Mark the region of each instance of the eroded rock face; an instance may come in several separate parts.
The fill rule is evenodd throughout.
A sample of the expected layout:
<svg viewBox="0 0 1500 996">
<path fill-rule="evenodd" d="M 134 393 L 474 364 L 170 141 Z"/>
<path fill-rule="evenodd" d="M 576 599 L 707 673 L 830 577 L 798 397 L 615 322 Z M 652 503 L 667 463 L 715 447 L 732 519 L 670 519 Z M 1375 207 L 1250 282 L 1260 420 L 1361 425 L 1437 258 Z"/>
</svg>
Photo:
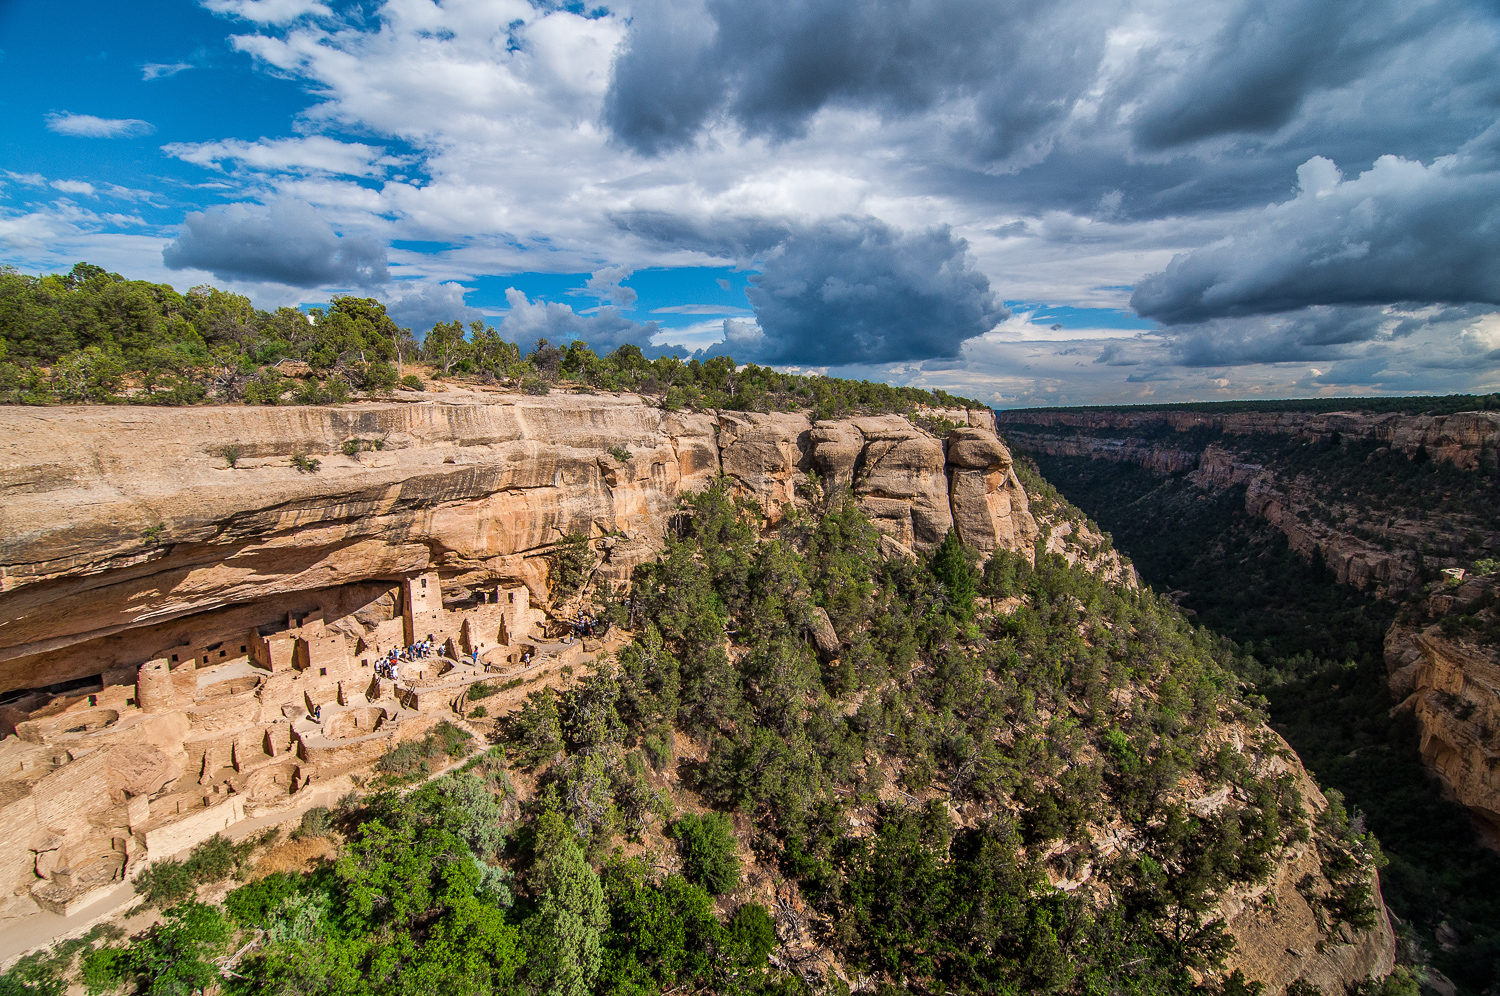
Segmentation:
<svg viewBox="0 0 1500 996">
<path fill-rule="evenodd" d="M 1015 474 L 1010 453 L 993 434 L 979 428 L 959 428 L 948 436 L 947 459 L 951 506 L 955 527 L 965 544 L 987 552 L 996 548 L 1020 549 L 1033 543 L 1038 535 L 1036 522 L 1026 507 L 1025 491 Z"/>
<path fill-rule="evenodd" d="M 802 496 L 813 470 L 828 484 L 851 487 L 892 554 L 930 548 L 952 527 L 973 547 L 1031 552 L 1040 533 L 1007 451 L 978 412 L 932 414 L 958 427 L 941 440 L 897 416 L 813 422 L 800 414 L 666 413 L 628 397 L 502 397 L 318 408 L 0 410 L 7 450 L 0 472 L 0 692 L 99 675 L 101 688 L 19 696 L 0 709 L 0 766 L 0 880 L 64 911 L 151 861 L 369 764 L 395 743 L 420 737 L 439 719 L 462 724 L 475 682 L 545 672 L 550 683 L 610 647 L 559 641 L 547 600 L 547 554 L 564 532 L 588 535 L 603 576 L 622 579 L 661 544 L 680 497 L 723 475 L 763 509 L 768 528 Z M 1254 978 L 1339 982 L 1389 967 L 1389 927 L 1308 966 L 1277 957 L 1277 931 L 1243 918 L 1262 907 L 1243 897 L 1232 924 Z M 1131 583 L 1134 577 L 1083 528 L 1051 522 L 1047 548 Z M 1276 872 L 1277 904 L 1300 901 L 1285 885 L 1317 870 L 1302 853 Z M 808 634 L 826 659 L 841 652 L 840 636 L 818 608 Z M 385 655 L 430 633 L 438 650 L 390 670 Z M 292 455 L 321 461 L 316 473 L 293 469 Z"/>
<path fill-rule="evenodd" d="M 1364 413 L 1256 412 L 1211 413 L 1184 411 L 1127 412 L 1103 409 L 1085 412 L 1010 411 L 997 414 L 996 426 L 1008 436 L 1044 437 L 1049 435 L 1103 451 L 1129 452 L 1133 441 L 1127 438 L 1092 437 L 1089 433 L 1100 430 L 1147 432 L 1163 430 L 1184 434 L 1196 431 L 1220 432 L 1228 436 L 1283 435 L 1325 439 L 1333 435 L 1375 440 L 1409 455 L 1423 447 L 1433 459 L 1447 460 L 1466 470 L 1496 459 L 1495 449 L 1500 443 L 1500 413 L 1479 411 L 1444 416 Z M 1160 469 L 1176 472 L 1197 466 L 1197 448 L 1174 448 L 1169 445 L 1147 447 L 1162 454 L 1180 453 L 1183 459 L 1169 467 L 1165 461 Z"/>
<path fill-rule="evenodd" d="M 1395 967 L 1395 935 L 1381 895 L 1378 874 L 1372 872 L 1370 882 L 1378 911 L 1375 926 L 1362 931 L 1333 923 L 1308 901 L 1327 894 L 1331 887 L 1320 859 L 1319 845 L 1315 839 L 1291 844 L 1279 854 L 1269 881 L 1248 889 L 1235 891 L 1220 904 L 1226 924 L 1236 943 L 1225 964 L 1226 971 L 1243 970 L 1248 978 L 1265 983 L 1269 992 L 1281 992 L 1298 978 L 1329 993 L 1343 992 L 1348 983 L 1388 974 Z M 1283 740 L 1276 738 L 1286 753 L 1271 764 L 1271 774 L 1289 773 L 1312 816 L 1322 812 L 1329 803 Z"/>
<path fill-rule="evenodd" d="M 1428 768 L 1440 779 L 1447 794 L 1470 810 L 1487 846 L 1500 850 L 1500 738 L 1500 656 L 1495 648 L 1459 631 L 1447 635 L 1439 622 L 1422 628 L 1396 623 L 1386 635 L 1385 653 L 1391 692 L 1399 710 L 1412 710 L 1420 728 L 1420 752 Z M 1438 590 L 1429 600 L 1429 615 L 1437 617 L 1472 607 L 1479 599 L 1494 600 L 1496 584 L 1480 577 L 1453 589 Z M 1488 608 L 1479 617 L 1484 619 L 1496 610 Z"/>
<path fill-rule="evenodd" d="M 205 613 L 221 620 L 225 639 L 293 613 L 319 612 L 341 620 L 402 578 L 436 568 L 450 584 L 525 584 L 539 601 L 546 596 L 547 554 L 567 532 L 596 537 L 601 576 L 619 581 L 659 548 L 680 496 L 725 475 L 775 523 L 813 469 L 832 484 L 852 484 L 862 506 L 897 550 L 930 549 L 954 526 L 976 547 L 1028 549 L 1037 532 L 1003 446 L 986 427 L 992 413 L 934 413 L 949 422 L 967 421 L 954 435 L 958 462 L 950 466 L 943 442 L 897 415 L 816 423 L 800 413 L 668 413 L 630 396 L 469 394 L 438 395 L 421 403 L 361 403 L 341 407 L 93 408 L 0 410 L 0 691 L 40 687 L 142 663 L 202 632 Z M 293 456 L 319 461 L 315 472 L 294 469 Z"/>
<path fill-rule="evenodd" d="M 1369 509 L 1340 502 L 1338 495 L 1322 493 L 1314 476 L 1283 474 L 1235 450 L 1237 440 L 1266 435 L 1313 442 L 1368 440 L 1410 457 L 1419 454 L 1468 470 L 1493 465 L 1500 450 L 1500 413 L 1476 412 L 1437 416 L 1356 413 L 1243 412 L 1219 414 L 1169 411 L 1135 412 L 1102 410 L 1087 412 L 999 412 L 996 423 L 1012 443 L 1032 452 L 1139 464 L 1159 474 L 1186 474 L 1201 487 L 1213 490 L 1245 485 L 1245 511 L 1265 519 L 1286 535 L 1291 546 L 1306 556 L 1319 551 L 1341 582 L 1374 591 L 1406 591 L 1416 582 L 1419 558 L 1439 567 L 1455 564 L 1448 551 L 1478 535 L 1486 548 L 1500 548 L 1500 533 L 1474 517 L 1452 516 L 1443 521 L 1409 517 L 1400 510 Z M 1337 511 L 1337 524 L 1314 514 L 1325 506 Z"/>
</svg>

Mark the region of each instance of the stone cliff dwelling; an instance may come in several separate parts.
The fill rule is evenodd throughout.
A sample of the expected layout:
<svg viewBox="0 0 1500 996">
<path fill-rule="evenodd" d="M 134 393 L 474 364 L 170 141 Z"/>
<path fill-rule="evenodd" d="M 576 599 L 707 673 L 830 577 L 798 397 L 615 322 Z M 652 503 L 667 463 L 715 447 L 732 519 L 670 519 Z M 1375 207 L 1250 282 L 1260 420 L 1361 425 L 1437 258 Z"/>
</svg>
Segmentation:
<svg viewBox="0 0 1500 996">
<path fill-rule="evenodd" d="M 26 887 L 41 908 L 62 914 L 83 906 L 152 856 L 171 855 L 262 811 L 274 811 L 307 787 L 370 764 L 401 740 L 422 736 L 437 721 L 461 716 L 470 686 L 488 677 L 503 681 L 527 671 L 569 663 L 583 655 L 583 644 L 547 640 L 547 614 L 524 586 L 469 590 L 465 607 L 445 610 L 440 575 L 430 572 L 403 579 L 388 602 L 400 602 L 399 614 L 373 621 L 369 611 L 330 621 L 318 610 L 232 637 L 174 647 L 134 667 L 120 666 L 66 691 L 12 693 L 0 708 L 0 884 L 7 893 Z M 386 654 L 424 640 L 434 651 L 399 663 L 395 681 L 380 664 Z M 212 613 L 202 627 L 214 631 Z"/>
<path fill-rule="evenodd" d="M 597 558 L 595 581 L 628 584 L 631 568 L 659 552 L 683 495 L 723 479 L 774 528 L 812 478 L 850 488 L 893 557 L 934 548 L 952 528 L 973 548 L 1030 551 L 1040 532 L 988 410 L 928 412 L 956 426 L 941 439 L 892 414 L 819 421 L 804 413 L 669 412 L 632 396 L 428 396 L 419 403 L 380 402 L 330 408 L 250 407 L 194 409 L 20 408 L 1 410 L 0 599 L 0 903 L 74 912 L 142 868 L 244 821 L 281 815 L 341 791 L 397 743 L 422 737 L 444 719 L 462 726 L 468 688 L 483 678 L 556 686 L 567 668 L 620 643 L 548 641 L 578 604 L 547 605 L 549 552 L 562 534 L 588 535 Z M 386 654 L 428 640 L 435 651 L 399 666 L 396 681 L 381 664 Z M 381 451 L 348 453 L 349 439 L 385 439 Z M 301 473 L 290 458 L 317 453 L 321 470 Z M 228 445 L 241 452 L 233 466 L 221 455 Z"/>
</svg>

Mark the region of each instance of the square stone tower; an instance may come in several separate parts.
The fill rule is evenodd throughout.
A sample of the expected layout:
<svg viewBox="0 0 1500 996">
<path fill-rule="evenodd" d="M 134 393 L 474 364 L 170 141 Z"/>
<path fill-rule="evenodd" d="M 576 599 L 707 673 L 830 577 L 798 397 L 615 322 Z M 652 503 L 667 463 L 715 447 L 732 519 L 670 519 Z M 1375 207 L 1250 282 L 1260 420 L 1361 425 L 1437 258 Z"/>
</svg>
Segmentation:
<svg viewBox="0 0 1500 996">
<path fill-rule="evenodd" d="M 439 576 L 435 571 L 407 578 L 403 583 L 403 612 L 404 632 L 406 643 L 411 644 L 431 634 L 436 635 L 446 630 L 446 617 L 442 604 Z"/>
</svg>

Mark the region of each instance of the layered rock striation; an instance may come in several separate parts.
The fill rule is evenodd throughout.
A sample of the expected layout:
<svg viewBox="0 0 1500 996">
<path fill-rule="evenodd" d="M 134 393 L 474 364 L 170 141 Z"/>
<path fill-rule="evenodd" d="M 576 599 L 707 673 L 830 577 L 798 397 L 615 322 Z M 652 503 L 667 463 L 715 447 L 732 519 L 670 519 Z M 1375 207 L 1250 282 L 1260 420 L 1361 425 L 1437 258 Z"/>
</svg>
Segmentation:
<svg viewBox="0 0 1500 996">
<path fill-rule="evenodd" d="M 1386 634 L 1385 651 L 1390 690 L 1399 710 L 1411 710 L 1419 726 L 1422 758 L 1449 795 L 1470 810 L 1488 846 L 1500 849 L 1500 650 L 1495 643 L 1497 584 L 1494 579 L 1480 577 L 1455 586 L 1446 586 L 1429 596 L 1420 615 L 1405 614 Z"/>
<path fill-rule="evenodd" d="M 1500 529 L 1485 516 L 1451 513 L 1435 518 L 1393 500 L 1386 508 L 1344 499 L 1340 488 L 1320 479 L 1316 473 L 1289 472 L 1277 461 L 1276 450 L 1297 443 L 1343 446 L 1360 443 L 1375 447 L 1373 457 L 1399 453 L 1410 459 L 1444 462 L 1461 471 L 1494 470 L 1500 453 L 1500 413 L 1474 412 L 1443 416 L 1357 413 L 1136 411 L 1102 410 L 1083 412 L 1014 411 L 997 413 L 997 426 L 1011 444 L 1028 451 L 1055 457 L 1079 457 L 1137 464 L 1160 474 L 1184 474 L 1207 490 L 1244 486 L 1246 512 L 1265 519 L 1286 536 L 1291 546 L 1306 556 L 1321 555 L 1342 582 L 1377 591 L 1402 592 L 1417 584 L 1421 565 L 1452 566 L 1463 560 L 1455 552 L 1468 549 L 1470 558 L 1500 546 Z"/>
<path fill-rule="evenodd" d="M 1144 435 L 1164 432 L 1222 434 L 1229 437 L 1286 436 L 1326 439 L 1333 436 L 1372 440 L 1411 456 L 1421 448 L 1433 459 L 1448 461 L 1465 470 L 1495 465 L 1500 455 L 1500 413 L 1478 411 L 1442 416 L 1352 412 L 1205 412 L 1154 410 L 1138 411 L 1101 409 L 1086 411 L 1011 410 L 997 413 L 997 428 L 1009 438 L 1026 441 L 1027 448 L 1038 448 L 1043 444 L 1076 449 L 1073 455 L 1160 462 L 1159 469 L 1173 473 L 1194 468 L 1201 447 L 1189 446 L 1181 449 L 1149 443 L 1137 445 Z"/>
<path fill-rule="evenodd" d="M 283 811 L 312 786 L 327 787 L 443 721 L 463 725 L 479 682 L 555 684 L 617 643 L 571 636 L 574 606 L 552 602 L 548 559 L 566 535 L 588 537 L 595 576 L 619 581 L 663 544 L 682 496 L 722 478 L 761 508 L 768 531 L 820 486 L 849 487 L 881 533 L 887 554 L 910 555 L 937 545 L 952 528 L 971 547 L 1031 552 L 1043 535 L 988 412 L 941 412 L 942 438 L 893 415 L 817 422 L 799 413 L 667 412 L 632 397 L 492 395 L 314 408 L 130 409 L 0 409 L 7 455 L 0 467 L 0 736 L 0 887 L 54 912 L 71 912 L 146 865 L 251 817 Z M 1303 845 L 1284 855 L 1270 884 L 1227 901 L 1224 912 L 1240 945 L 1235 964 L 1279 986 L 1300 976 L 1329 986 L 1389 969 L 1392 942 L 1383 911 L 1377 929 L 1334 940 L 1294 883 L 1322 879 L 1315 850 Z M 1129 585 L 1135 575 L 1085 522 L 1047 521 L 1044 547 Z M 840 653 L 839 636 L 819 609 L 809 636 L 825 659 Z M 1283 763 L 1318 810 L 1319 795 L 1289 751 Z M 393 655 L 417 642 L 431 648 L 392 667 Z M 1265 918 L 1270 896 L 1296 919 Z M 507 696 L 485 689 L 492 710 Z"/>
<path fill-rule="evenodd" d="M 984 411 L 940 439 L 895 416 L 815 422 L 800 414 L 671 413 L 630 397 L 473 395 L 326 408 L 245 407 L 183 410 L 88 408 L 3 410 L 6 457 L 0 469 L 0 723 L 1 891 L 17 890 L 44 908 L 67 913 L 152 861 L 372 763 L 441 720 L 462 724 L 470 687 L 481 681 L 556 683 L 607 645 L 570 623 L 579 606 L 552 602 L 549 557 L 565 537 L 586 537 L 594 576 L 620 581 L 664 542 L 681 497 L 723 476 L 774 525 L 819 481 L 852 488 L 892 552 L 910 555 L 938 544 L 952 527 L 973 547 L 1029 549 L 1038 532 L 1006 452 Z"/>
<path fill-rule="evenodd" d="M 465 396 L 410 403 L 367 403 L 340 407 L 110 408 L 8 409 L 0 412 L 4 450 L 0 468 L 0 692 L 86 678 L 153 658 L 169 647 L 218 637 L 204 622 L 219 618 L 225 636 L 314 609 L 340 619 L 370 599 L 360 585 L 390 585 L 431 568 L 453 584 L 525 584 L 539 601 L 547 595 L 547 556 L 567 533 L 591 538 L 602 577 L 620 579 L 660 547 L 681 493 L 702 488 L 721 474 L 764 508 L 771 525 L 814 473 L 833 484 L 849 484 L 894 549 L 930 549 L 955 525 L 972 546 L 1027 549 L 1037 533 L 1023 493 L 985 410 L 944 441 L 895 416 L 816 422 L 802 414 L 672 413 L 630 396 Z"/>
</svg>

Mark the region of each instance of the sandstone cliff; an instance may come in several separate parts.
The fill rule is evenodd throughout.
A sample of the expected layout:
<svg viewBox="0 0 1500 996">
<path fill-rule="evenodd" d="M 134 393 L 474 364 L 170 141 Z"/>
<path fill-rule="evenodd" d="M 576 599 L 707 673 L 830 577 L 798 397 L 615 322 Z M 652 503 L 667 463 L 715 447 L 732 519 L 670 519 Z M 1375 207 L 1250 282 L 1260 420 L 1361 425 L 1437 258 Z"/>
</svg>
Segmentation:
<svg viewBox="0 0 1500 996">
<path fill-rule="evenodd" d="M 1366 496 L 1352 500 L 1341 485 L 1283 465 L 1277 452 L 1297 443 L 1342 447 L 1361 444 L 1373 449 L 1369 459 L 1385 459 L 1389 453 L 1444 463 L 1462 471 L 1494 470 L 1500 447 L 1500 415 L 1483 411 L 1444 416 L 1356 413 L 1127 411 L 1082 412 L 1013 411 L 997 413 L 997 427 L 1012 445 L 1047 456 L 1080 457 L 1138 464 L 1160 474 L 1185 474 L 1206 490 L 1245 486 L 1246 511 L 1269 521 L 1303 555 L 1321 554 L 1343 583 L 1380 591 L 1405 591 L 1418 582 L 1421 564 L 1444 567 L 1468 562 L 1500 546 L 1500 524 L 1481 510 L 1446 510 L 1436 516 L 1408 497 L 1373 502 Z"/>
<path fill-rule="evenodd" d="M 1421 447 L 1434 459 L 1449 461 L 1464 469 L 1496 465 L 1500 443 L 1500 413 L 1477 411 L 1444 416 L 1366 413 L 1357 411 L 1326 413 L 1296 412 L 1236 412 L 1224 413 L 1154 410 L 1138 411 L 1101 409 L 1092 411 L 1049 412 L 1044 410 L 1016 410 L 997 413 L 997 427 L 1002 433 L 1037 439 L 1080 437 L 1093 438 L 1101 444 L 1101 452 L 1079 455 L 1101 455 L 1108 450 L 1129 451 L 1128 438 L 1160 430 L 1183 435 L 1194 432 L 1208 432 L 1232 437 L 1281 436 L 1324 438 L 1332 436 L 1373 440 L 1411 456 Z M 1190 447 L 1183 453 L 1188 462 L 1160 469 L 1190 470 L 1197 447 Z M 1171 462 L 1171 448 L 1149 447 Z M 1109 433 L 1125 433 L 1125 439 L 1109 439 Z"/>
<path fill-rule="evenodd" d="M 1331 994 L 1343 991 L 1350 982 L 1389 974 L 1395 967 L 1395 934 L 1380 893 L 1379 876 L 1371 872 L 1367 880 L 1378 910 L 1374 927 L 1361 931 L 1329 920 L 1325 898 L 1337 888 L 1331 868 L 1342 846 L 1322 829 L 1307 840 L 1288 847 L 1277 858 L 1275 869 L 1267 883 L 1231 895 L 1220 905 L 1237 945 L 1226 961 L 1226 970 L 1242 969 L 1248 978 L 1266 983 L 1270 993 L 1282 992 L 1298 978 Z M 1283 739 L 1266 730 L 1263 742 L 1273 747 L 1269 770 L 1290 774 L 1316 826 L 1322 823 L 1330 803 Z"/>
<path fill-rule="evenodd" d="M 1470 810 L 1487 845 L 1500 849 L 1500 701 L 1500 648 L 1496 644 L 1498 583 L 1492 578 L 1474 578 L 1458 586 L 1445 586 L 1431 595 L 1417 612 L 1409 611 L 1387 632 L 1385 649 L 1390 688 L 1399 710 L 1411 710 L 1419 725 L 1423 760 L 1441 780 L 1447 793 Z"/>
<path fill-rule="evenodd" d="M 802 414 L 671 413 L 631 396 L 554 395 L 467 394 L 338 407 L 108 408 L 3 409 L 0 496 L 0 692 L 81 679 L 153 658 L 168 648 L 239 636 L 245 628 L 320 609 L 329 620 L 347 615 L 371 596 L 358 585 L 383 585 L 434 568 L 451 584 L 523 583 L 540 599 L 546 595 L 547 554 L 566 532 L 594 538 L 602 576 L 620 579 L 660 546 L 679 495 L 726 474 L 774 520 L 811 473 L 851 485 L 895 551 L 929 548 L 953 525 L 972 546 L 1028 549 L 1037 531 L 1006 451 L 993 436 L 990 412 L 963 413 L 971 423 L 940 440 L 893 415 L 815 423 Z"/>
<path fill-rule="evenodd" d="M 661 547 L 683 495 L 723 476 L 775 526 L 815 478 L 852 488 L 892 553 L 905 555 L 937 545 L 953 527 L 971 546 L 1029 549 L 1038 529 L 988 412 L 942 412 L 943 440 L 893 416 L 814 422 L 799 414 L 670 413 L 631 397 L 456 394 L 333 408 L 246 407 L 175 410 L 92 408 L 2 410 L 7 455 L 0 469 L 0 580 L 0 893 L 67 913 L 146 865 L 258 813 L 280 811 L 318 786 L 368 767 L 399 742 L 422 737 L 438 722 L 463 724 L 470 688 L 484 681 L 556 685 L 612 646 L 565 622 L 579 607 L 550 600 L 549 555 L 565 536 L 586 536 L 593 575 L 619 582 Z"/>
<path fill-rule="evenodd" d="M 0 514 L 0 734 L 0 804 L 7 812 L 0 880 L 49 909 L 70 910 L 150 861 L 261 812 L 277 812 L 308 785 L 326 786 L 442 721 L 463 723 L 468 688 L 490 675 L 552 684 L 610 644 L 561 642 L 548 620 L 548 555 L 565 533 L 588 535 L 600 576 L 621 580 L 664 541 L 680 496 L 722 475 L 762 507 L 769 530 L 803 497 L 812 478 L 853 489 L 893 555 L 931 548 L 953 527 L 969 545 L 1029 552 L 1042 533 L 1006 450 L 983 412 L 938 414 L 947 423 L 968 422 L 938 438 L 893 415 L 814 422 L 802 414 L 668 413 L 632 397 L 473 395 L 319 408 L 224 408 L 181 411 L 105 408 L 0 410 L 7 431 Z M 1376 929 L 1346 937 L 1322 922 L 1297 883 L 1326 883 L 1313 844 L 1283 854 L 1271 883 L 1224 906 L 1239 947 L 1232 964 L 1279 987 L 1301 977 L 1328 987 L 1390 969 L 1392 942 L 1383 910 Z M 1045 514 L 1046 548 L 1128 585 L 1135 574 L 1085 521 Z M 404 664 L 399 685 L 375 665 L 382 655 L 431 631 L 440 653 Z M 1290 752 L 1284 761 L 1315 811 L 1323 802 Z M 828 627 L 818 646 L 835 654 L 838 636 Z"/>
</svg>

